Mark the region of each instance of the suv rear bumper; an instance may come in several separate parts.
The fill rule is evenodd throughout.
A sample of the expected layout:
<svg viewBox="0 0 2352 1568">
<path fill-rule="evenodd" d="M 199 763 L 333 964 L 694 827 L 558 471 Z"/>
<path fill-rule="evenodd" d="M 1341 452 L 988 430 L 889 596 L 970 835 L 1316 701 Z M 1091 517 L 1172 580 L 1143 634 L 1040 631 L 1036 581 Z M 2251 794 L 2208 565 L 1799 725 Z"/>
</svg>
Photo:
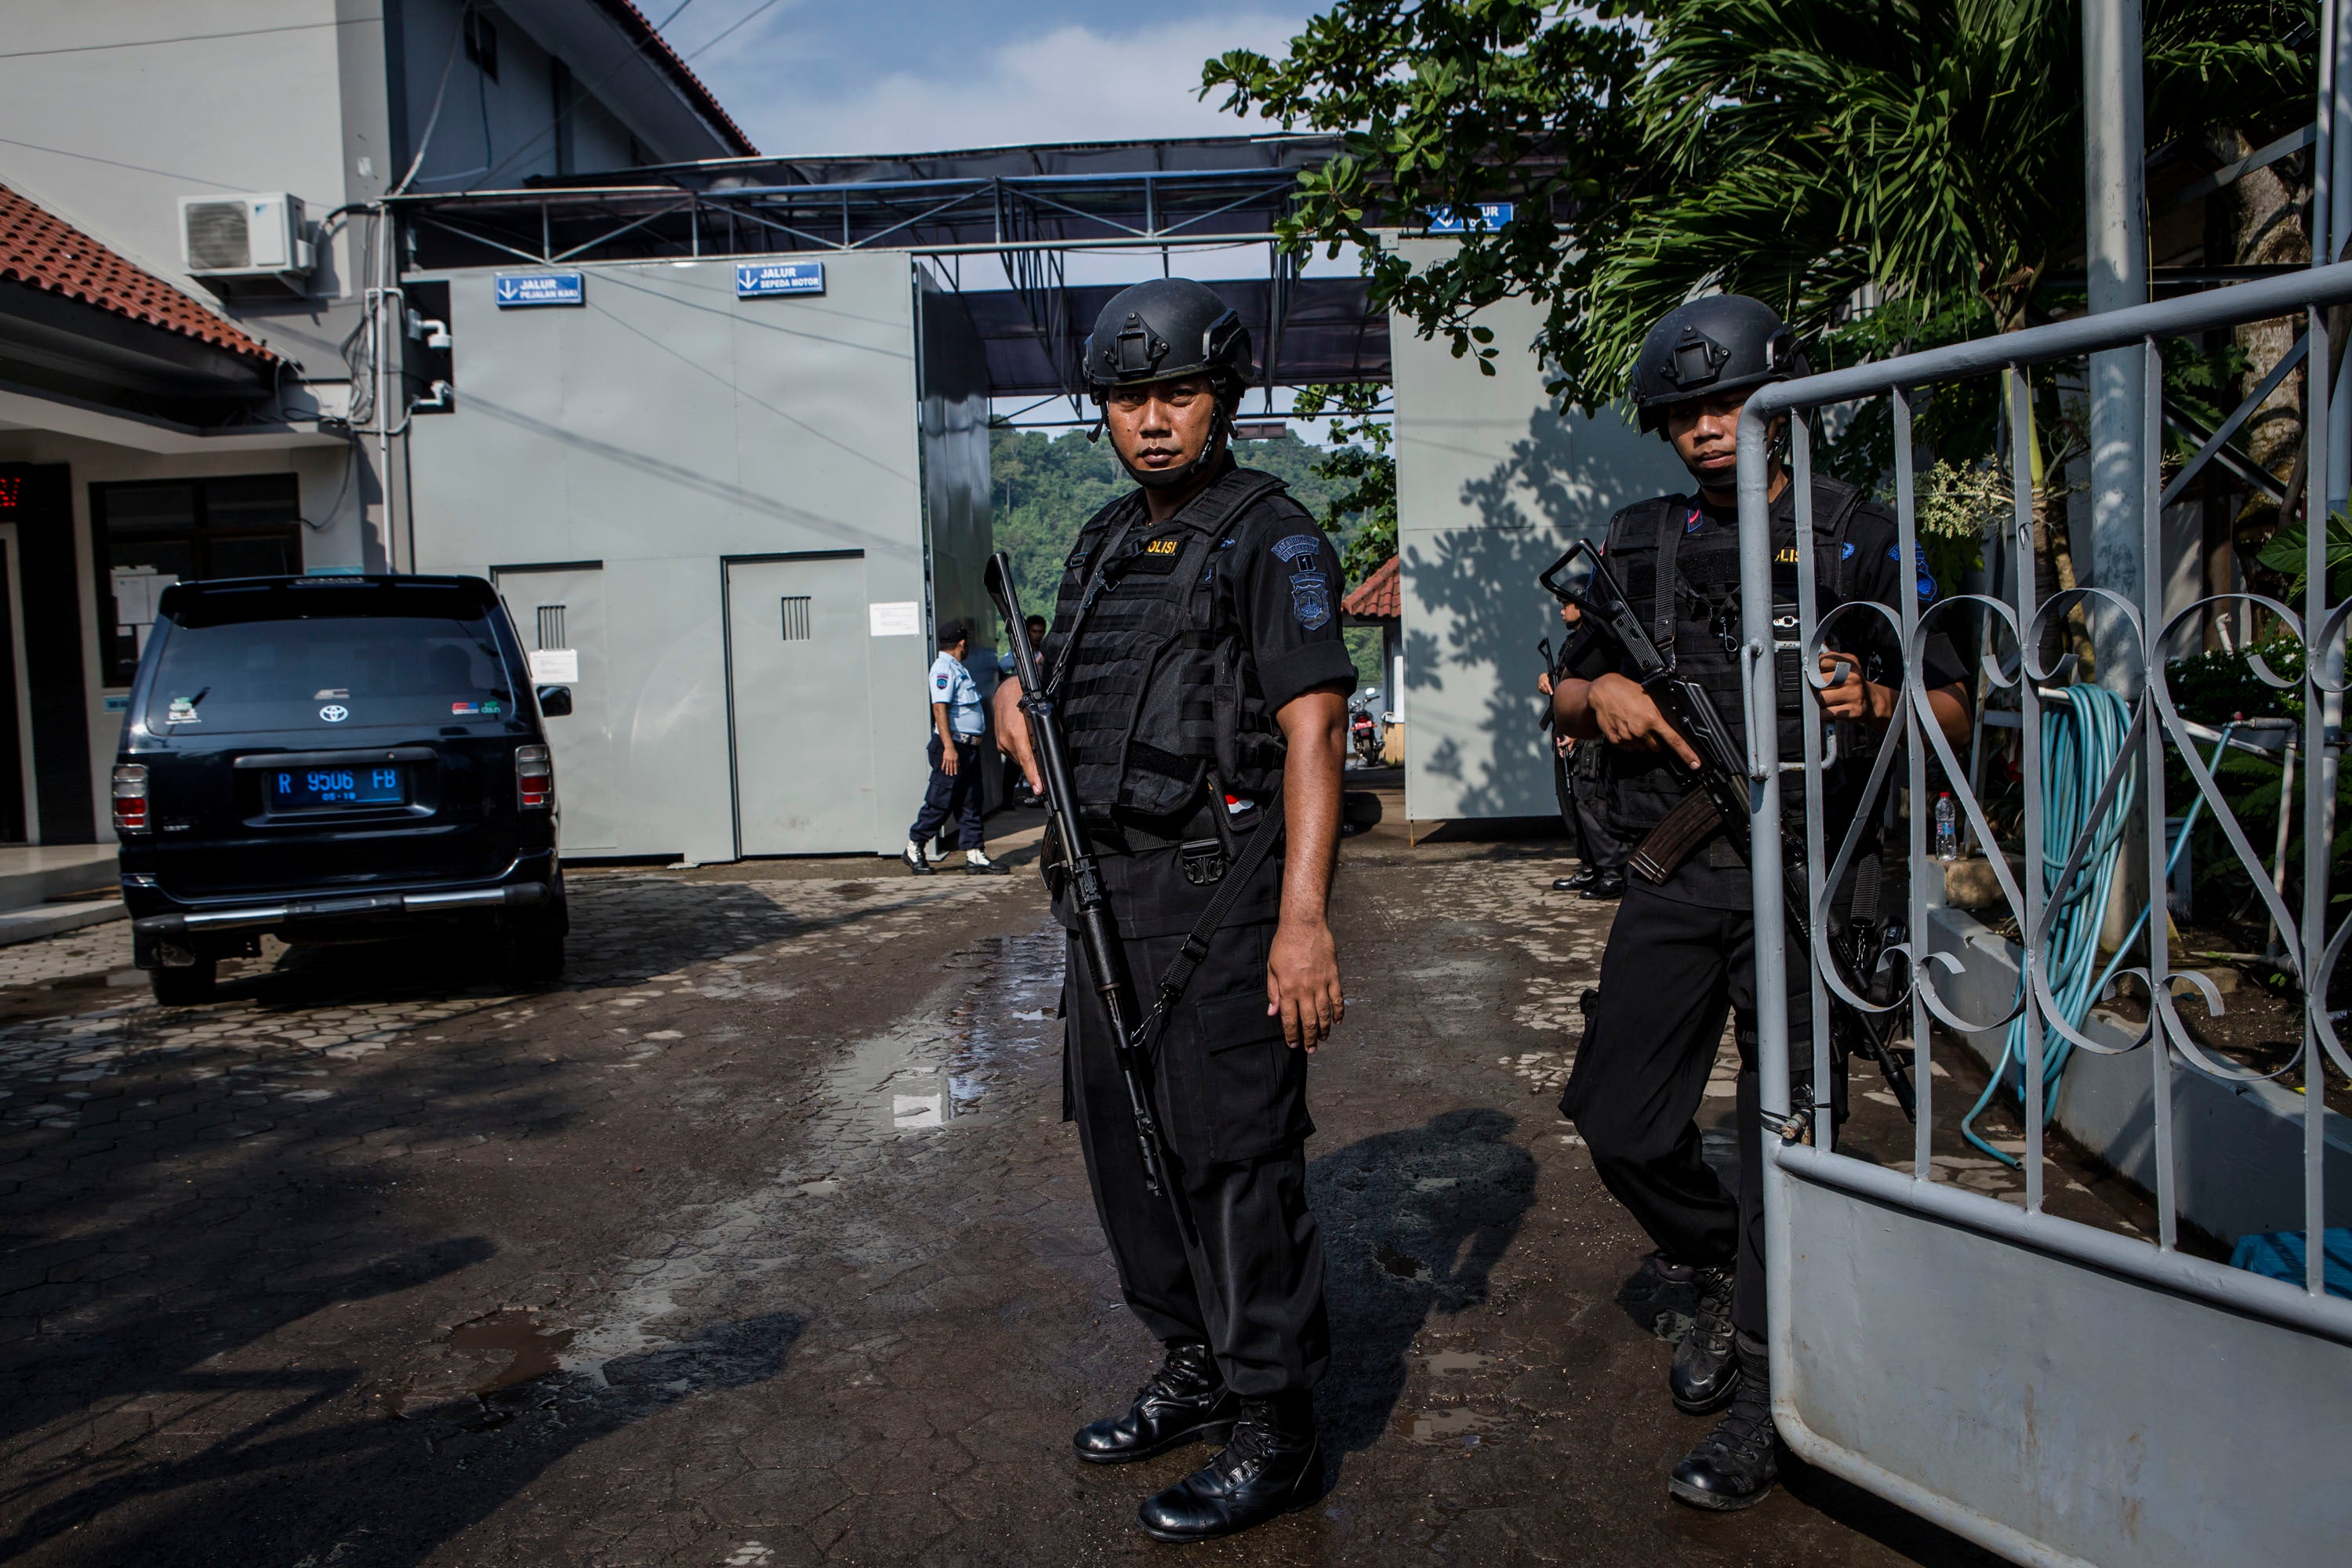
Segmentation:
<svg viewBox="0 0 2352 1568">
<path fill-rule="evenodd" d="M 260 935 L 270 932 L 288 942 L 364 941 L 415 932 L 445 922 L 554 919 L 561 931 L 566 921 L 562 881 L 554 852 L 542 849 L 520 856 L 494 882 L 445 883 L 363 891 L 298 892 L 238 899 L 177 899 L 139 876 L 125 875 L 124 896 L 132 918 L 133 962 L 142 968 L 183 965 L 209 957 L 257 952 Z"/>
<path fill-rule="evenodd" d="M 392 893 L 288 900 L 284 902 L 152 916 L 133 920 L 134 935 L 169 939 L 209 932 L 279 927 L 320 921 L 441 914 L 490 909 L 530 908 L 546 903 L 551 895 L 546 882 L 530 881 L 492 888 L 439 892 Z"/>
</svg>

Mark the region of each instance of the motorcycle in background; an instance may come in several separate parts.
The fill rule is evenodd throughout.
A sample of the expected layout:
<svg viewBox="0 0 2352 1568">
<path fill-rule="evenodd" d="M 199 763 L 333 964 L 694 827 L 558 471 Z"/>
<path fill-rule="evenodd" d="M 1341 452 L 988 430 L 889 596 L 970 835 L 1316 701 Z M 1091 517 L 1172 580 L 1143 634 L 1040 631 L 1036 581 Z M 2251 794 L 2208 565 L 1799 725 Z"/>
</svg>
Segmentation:
<svg viewBox="0 0 2352 1568">
<path fill-rule="evenodd" d="M 1349 728 L 1349 747 L 1357 758 L 1360 766 L 1370 767 L 1381 765 L 1384 740 L 1374 717 L 1381 692 L 1375 687 L 1356 694 L 1349 701 L 1351 710 Z"/>
</svg>

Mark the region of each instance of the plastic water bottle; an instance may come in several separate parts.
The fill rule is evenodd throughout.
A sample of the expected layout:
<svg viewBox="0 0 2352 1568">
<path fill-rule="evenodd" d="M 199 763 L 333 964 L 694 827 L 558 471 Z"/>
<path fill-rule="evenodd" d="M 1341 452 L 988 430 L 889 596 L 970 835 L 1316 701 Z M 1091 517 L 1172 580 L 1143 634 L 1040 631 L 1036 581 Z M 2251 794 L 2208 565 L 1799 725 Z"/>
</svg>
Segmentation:
<svg viewBox="0 0 2352 1568">
<path fill-rule="evenodd" d="M 1937 858 L 1943 862 L 1955 862 L 1960 858 L 1959 841 L 1956 804 L 1948 791 L 1939 795 L 1935 808 L 1935 839 Z"/>
</svg>

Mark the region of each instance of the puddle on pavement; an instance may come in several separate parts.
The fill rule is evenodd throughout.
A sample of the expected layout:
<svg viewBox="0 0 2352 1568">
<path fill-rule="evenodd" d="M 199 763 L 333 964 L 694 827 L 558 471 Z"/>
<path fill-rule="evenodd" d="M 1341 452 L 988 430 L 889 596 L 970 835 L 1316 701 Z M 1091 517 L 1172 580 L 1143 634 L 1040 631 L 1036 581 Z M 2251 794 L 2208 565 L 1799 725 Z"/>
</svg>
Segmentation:
<svg viewBox="0 0 2352 1568">
<path fill-rule="evenodd" d="M 1443 1352 L 1429 1354 L 1423 1358 L 1429 1372 L 1434 1375 L 1445 1375 L 1477 1372 L 1492 1364 L 1495 1358 L 1489 1355 L 1469 1352 Z"/>
<path fill-rule="evenodd" d="M 954 999 L 944 1014 L 917 1014 L 892 1030 L 857 1042 L 830 1071 L 826 1099 L 843 1106 L 872 1109 L 820 1133 L 828 1142 L 865 1143 L 877 1127 L 894 1136 L 935 1131 L 972 1112 L 1005 1071 L 1042 1049 L 1060 1043 L 1048 1019 L 1060 985 L 1062 944 L 1057 928 L 987 941 L 941 967 L 970 978 L 947 994 Z"/>
<path fill-rule="evenodd" d="M 964 1114 L 978 1105 L 1001 1072 L 1042 1048 L 1058 1048 L 1059 1032 L 1052 1019 L 1060 987 L 1065 948 L 1059 927 L 1048 927 L 1038 932 L 996 939 L 987 945 L 973 990 L 950 1012 L 951 1055 L 947 1064 L 947 1117 Z"/>
<path fill-rule="evenodd" d="M 944 1125 L 948 1113 L 948 1095 L 943 1092 L 926 1093 L 894 1093 L 891 1097 L 892 1122 L 895 1129 L 902 1131 L 935 1129 Z"/>
<path fill-rule="evenodd" d="M 456 1326 L 445 1341 L 453 1352 L 479 1358 L 509 1357 L 503 1366 L 489 1372 L 490 1363 L 486 1358 L 482 1370 L 489 1373 L 486 1380 L 469 1384 L 469 1392 L 478 1395 L 510 1387 L 558 1370 L 560 1353 L 571 1344 L 575 1331 L 540 1326 L 528 1310 L 502 1310 Z"/>
<path fill-rule="evenodd" d="M 1457 1407 L 1420 1413 L 1412 1416 L 1404 1426 L 1401 1435 L 1410 1441 L 1423 1444 L 1442 1444 L 1474 1438 L 1478 1435 L 1494 1429 L 1500 1424 L 1494 1419 L 1466 1409 Z"/>
</svg>

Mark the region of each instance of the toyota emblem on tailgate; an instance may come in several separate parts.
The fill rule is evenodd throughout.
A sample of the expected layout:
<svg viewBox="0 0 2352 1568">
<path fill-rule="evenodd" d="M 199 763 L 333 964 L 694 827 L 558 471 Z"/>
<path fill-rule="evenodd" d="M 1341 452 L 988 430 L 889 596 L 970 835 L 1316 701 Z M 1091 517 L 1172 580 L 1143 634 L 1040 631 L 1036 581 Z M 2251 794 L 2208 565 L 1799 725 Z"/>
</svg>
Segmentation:
<svg viewBox="0 0 2352 1568">
<path fill-rule="evenodd" d="M 341 722 L 348 717 L 349 710 L 341 704 L 330 704 L 320 709 L 320 716 L 322 720 L 331 723 Z"/>
</svg>

